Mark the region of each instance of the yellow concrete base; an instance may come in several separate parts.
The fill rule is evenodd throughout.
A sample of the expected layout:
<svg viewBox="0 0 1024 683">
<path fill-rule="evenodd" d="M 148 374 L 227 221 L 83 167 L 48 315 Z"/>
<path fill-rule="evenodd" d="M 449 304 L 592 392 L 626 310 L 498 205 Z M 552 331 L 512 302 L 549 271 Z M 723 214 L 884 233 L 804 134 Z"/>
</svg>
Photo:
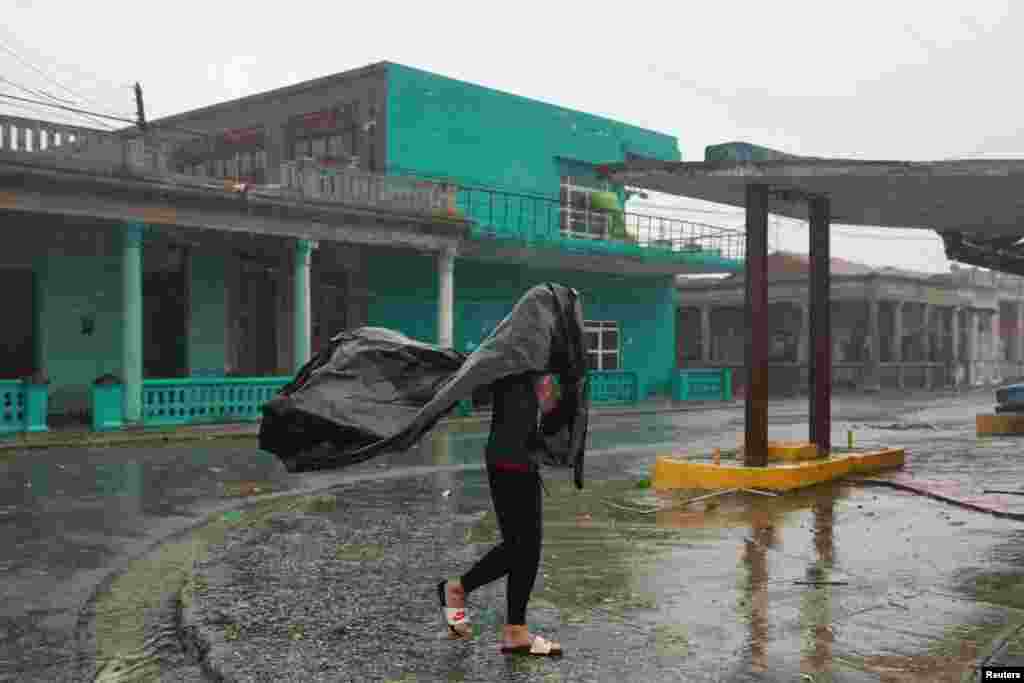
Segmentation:
<svg viewBox="0 0 1024 683">
<path fill-rule="evenodd" d="M 976 430 L 978 436 L 995 435 L 1019 435 L 1024 434 L 1024 414 L 980 414 L 976 416 Z"/>
<path fill-rule="evenodd" d="M 769 462 L 797 462 L 813 460 L 819 458 L 819 453 L 817 445 L 809 442 L 769 442 L 767 458 Z"/>
<path fill-rule="evenodd" d="M 773 490 L 792 490 L 834 480 L 853 473 L 870 473 L 885 469 L 902 467 L 905 459 L 904 448 L 891 448 L 873 452 L 839 455 L 816 460 L 757 467 L 748 467 L 740 465 L 718 465 L 694 462 L 668 457 L 658 457 L 652 469 L 652 486 L 656 489 L 722 489 L 743 488 Z"/>
</svg>

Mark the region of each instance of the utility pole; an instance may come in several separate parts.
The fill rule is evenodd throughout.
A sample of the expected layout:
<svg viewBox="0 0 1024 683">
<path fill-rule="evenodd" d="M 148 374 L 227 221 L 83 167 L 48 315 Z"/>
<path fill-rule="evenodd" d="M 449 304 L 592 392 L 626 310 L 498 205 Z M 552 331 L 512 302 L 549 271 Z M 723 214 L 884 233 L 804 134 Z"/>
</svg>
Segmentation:
<svg viewBox="0 0 1024 683">
<path fill-rule="evenodd" d="M 144 131 L 147 127 L 147 122 L 146 122 L 143 98 L 141 86 L 137 81 L 134 87 L 134 89 L 137 107 L 137 124 L 140 130 Z"/>
</svg>

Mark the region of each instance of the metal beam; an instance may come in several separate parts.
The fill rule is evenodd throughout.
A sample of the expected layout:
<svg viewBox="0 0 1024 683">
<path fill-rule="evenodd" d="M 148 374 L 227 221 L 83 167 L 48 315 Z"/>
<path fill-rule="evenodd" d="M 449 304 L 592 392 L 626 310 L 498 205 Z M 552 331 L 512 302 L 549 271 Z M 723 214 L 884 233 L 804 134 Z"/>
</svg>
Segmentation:
<svg viewBox="0 0 1024 683">
<path fill-rule="evenodd" d="M 816 197 L 809 200 L 810 228 L 810 331 L 809 416 L 810 440 L 817 445 L 822 454 L 827 453 L 831 447 L 831 389 L 832 373 L 830 309 L 830 231 L 829 200 L 825 197 Z"/>
<path fill-rule="evenodd" d="M 746 425 L 744 462 L 746 466 L 765 466 L 767 462 L 767 424 L 769 323 L 767 299 L 767 247 L 768 189 L 765 185 L 751 184 L 746 187 L 746 231 L 745 310 L 747 324 L 745 346 L 747 377 L 745 416 Z"/>
</svg>

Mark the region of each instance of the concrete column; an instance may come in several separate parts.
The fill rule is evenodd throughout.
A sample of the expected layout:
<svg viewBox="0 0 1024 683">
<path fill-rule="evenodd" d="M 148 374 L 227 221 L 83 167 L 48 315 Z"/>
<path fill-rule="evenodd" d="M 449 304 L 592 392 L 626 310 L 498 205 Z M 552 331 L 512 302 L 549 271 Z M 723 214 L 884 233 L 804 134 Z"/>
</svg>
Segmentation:
<svg viewBox="0 0 1024 683">
<path fill-rule="evenodd" d="M 926 363 L 930 362 L 931 347 L 931 324 L 932 306 L 925 302 L 922 306 L 922 321 L 921 336 L 922 362 Z M 925 367 L 924 372 L 924 389 L 929 390 L 932 388 L 931 368 Z"/>
<path fill-rule="evenodd" d="M 968 329 L 967 330 L 967 347 L 966 351 L 967 371 L 967 381 L 969 386 L 973 386 L 976 382 L 977 378 L 978 342 L 978 326 L 979 322 L 978 317 L 979 313 L 975 310 L 969 310 L 967 314 Z"/>
<path fill-rule="evenodd" d="M 865 365 L 865 390 L 876 391 L 880 390 L 881 379 L 880 374 L 880 351 L 881 343 L 879 319 L 879 303 L 876 292 L 872 291 L 869 295 L 867 306 L 867 336 L 869 344 L 868 355 Z"/>
<path fill-rule="evenodd" d="M 891 343 L 892 345 L 891 352 L 892 362 L 896 364 L 897 368 L 897 385 L 899 389 L 904 389 L 904 383 L 903 360 L 902 347 L 903 332 L 902 311 L 904 302 L 896 300 L 892 302 L 893 310 L 893 327 Z"/>
<path fill-rule="evenodd" d="M 1014 304 L 1015 312 L 1015 324 L 1014 329 L 1015 333 L 1012 340 L 1014 351 L 1014 360 L 1018 366 L 1017 373 L 1020 374 L 1021 370 L 1020 366 L 1024 361 L 1024 302 L 1017 302 Z"/>
<path fill-rule="evenodd" d="M 142 248 L 146 224 L 133 222 L 124 225 L 122 249 L 122 314 L 123 318 L 122 339 L 123 407 L 124 420 L 129 423 L 138 423 L 142 416 L 143 348 L 143 273 Z"/>
<path fill-rule="evenodd" d="M 456 252 L 454 248 L 446 248 L 439 253 L 437 262 L 438 272 L 438 345 L 447 348 L 452 348 L 454 344 L 453 332 L 454 322 L 454 264 Z"/>
<path fill-rule="evenodd" d="M 700 308 L 701 316 L 701 354 L 702 362 L 709 363 L 712 361 L 712 351 L 713 345 L 711 321 L 711 306 L 705 305 Z"/>
<path fill-rule="evenodd" d="M 958 306 L 951 308 L 950 324 L 951 330 L 951 344 L 948 352 L 952 376 L 949 379 L 949 383 L 954 387 L 958 386 L 957 376 L 960 365 L 959 360 L 959 354 L 960 310 Z"/>
<path fill-rule="evenodd" d="M 296 373 L 309 359 L 311 354 L 310 350 L 311 330 L 311 251 L 317 247 L 317 242 L 304 239 L 297 239 L 295 245 L 293 267 L 293 284 L 294 288 L 293 305 L 293 366 Z"/>
<path fill-rule="evenodd" d="M 1001 319 L 1001 308 L 997 300 L 995 312 L 991 319 L 991 324 L 989 327 L 992 342 L 990 346 L 989 360 L 991 361 L 990 367 L 992 368 L 989 379 L 997 382 L 1002 380 L 1002 366 L 1004 358 Z"/>
</svg>

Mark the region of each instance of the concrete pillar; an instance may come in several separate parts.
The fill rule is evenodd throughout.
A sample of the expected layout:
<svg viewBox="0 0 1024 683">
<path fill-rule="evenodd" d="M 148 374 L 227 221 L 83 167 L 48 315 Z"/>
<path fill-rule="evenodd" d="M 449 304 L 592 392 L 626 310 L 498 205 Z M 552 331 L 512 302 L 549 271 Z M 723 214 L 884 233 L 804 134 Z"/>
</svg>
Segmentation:
<svg viewBox="0 0 1024 683">
<path fill-rule="evenodd" d="M 951 326 L 950 348 L 947 350 L 951 375 L 948 379 L 949 384 L 955 387 L 958 386 L 957 376 L 960 365 L 959 359 L 960 353 L 959 343 L 960 323 L 960 311 L 959 307 L 952 307 L 950 313 L 950 328 Z"/>
<path fill-rule="evenodd" d="M 899 389 L 904 389 L 904 375 L 902 346 L 903 334 L 903 319 L 902 315 L 904 302 L 896 300 L 892 302 L 893 312 L 893 328 L 891 342 L 892 346 L 891 351 L 892 362 L 896 364 L 897 370 L 897 385 Z"/>
<path fill-rule="evenodd" d="M 293 284 L 294 288 L 293 305 L 293 368 L 296 373 L 310 359 L 311 327 L 311 252 L 318 246 L 314 240 L 298 239 L 295 244 L 293 267 Z"/>
<path fill-rule="evenodd" d="M 146 224 L 133 222 L 124 225 L 122 249 L 122 312 L 123 318 L 122 339 L 123 407 L 124 420 L 128 423 L 137 423 L 142 419 L 143 347 L 143 273 L 142 248 Z"/>
<path fill-rule="evenodd" d="M 989 327 L 992 342 L 990 346 L 990 366 L 992 370 L 990 374 L 989 379 L 997 382 L 1002 380 L 1002 369 L 1005 356 L 1003 342 L 1001 319 L 1001 307 L 997 300 L 995 312 L 991 319 L 991 324 Z"/>
<path fill-rule="evenodd" d="M 701 358 L 703 363 L 710 363 L 712 360 L 712 351 L 713 345 L 711 321 L 711 309 L 710 305 L 703 305 L 700 310 L 701 318 Z"/>
<path fill-rule="evenodd" d="M 967 381 L 969 386 L 973 386 L 977 380 L 978 341 L 978 328 L 979 322 L 978 318 L 979 312 L 972 309 L 967 312 L 967 347 L 966 351 L 967 371 Z"/>
<path fill-rule="evenodd" d="M 1021 374 L 1021 364 L 1024 363 L 1024 302 L 1017 302 L 1014 304 L 1015 312 L 1015 324 L 1014 329 L 1015 333 L 1012 339 L 1014 351 L 1014 360 L 1017 365 L 1017 373 Z"/>
<path fill-rule="evenodd" d="M 871 291 L 867 303 L 867 323 L 868 357 L 865 363 L 865 390 L 876 391 L 880 390 L 881 379 L 880 374 L 880 353 L 881 341 L 879 319 L 879 303 L 876 291 Z"/>
<path fill-rule="evenodd" d="M 453 334 L 454 320 L 454 264 L 456 252 L 454 248 L 446 248 L 439 253 L 437 262 L 438 272 L 438 345 L 447 348 L 452 348 L 454 344 Z"/>
<path fill-rule="evenodd" d="M 922 306 L 921 349 L 922 349 L 922 362 L 927 363 L 931 361 L 931 350 L 932 306 L 925 302 Z M 929 391 L 932 387 L 932 374 L 930 368 L 924 367 L 924 389 Z"/>
</svg>

